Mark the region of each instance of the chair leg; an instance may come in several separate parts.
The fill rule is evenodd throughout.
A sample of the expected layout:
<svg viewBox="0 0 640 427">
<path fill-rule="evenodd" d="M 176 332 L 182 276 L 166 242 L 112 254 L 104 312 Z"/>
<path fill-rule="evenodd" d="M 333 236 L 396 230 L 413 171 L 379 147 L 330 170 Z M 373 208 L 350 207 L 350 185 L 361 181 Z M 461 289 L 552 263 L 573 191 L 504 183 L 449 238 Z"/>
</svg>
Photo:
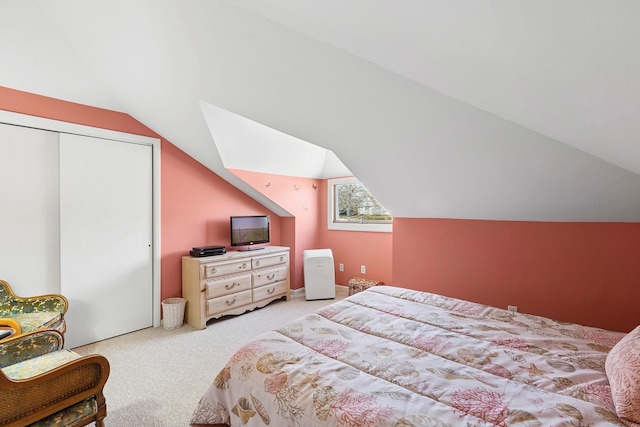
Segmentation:
<svg viewBox="0 0 640 427">
<path fill-rule="evenodd" d="M 104 420 L 106 418 L 107 414 L 106 400 L 102 392 L 98 392 L 95 397 L 98 407 L 96 416 L 95 427 L 105 427 Z"/>
</svg>

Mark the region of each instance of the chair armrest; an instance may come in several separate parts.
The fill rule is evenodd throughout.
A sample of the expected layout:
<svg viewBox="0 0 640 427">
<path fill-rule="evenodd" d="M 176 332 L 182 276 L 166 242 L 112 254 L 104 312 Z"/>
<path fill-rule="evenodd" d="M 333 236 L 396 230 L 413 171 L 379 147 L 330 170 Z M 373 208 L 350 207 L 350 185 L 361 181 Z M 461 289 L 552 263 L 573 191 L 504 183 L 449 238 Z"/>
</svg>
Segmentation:
<svg viewBox="0 0 640 427">
<path fill-rule="evenodd" d="M 80 402 L 95 395 L 98 407 L 105 407 L 105 402 L 103 390 L 110 372 L 110 365 L 104 356 L 95 354 L 81 357 L 42 374 L 28 379 L 18 380 L 11 380 L 0 370 L 0 426 L 23 426 L 34 422 Z"/>
<path fill-rule="evenodd" d="M 16 295 L 11 288 L 8 282 L 0 279 L 0 287 L 5 297 L 5 301 L 3 304 L 5 312 L 12 312 L 16 311 L 27 312 L 43 312 L 52 311 L 61 312 L 63 316 L 68 311 L 68 302 L 67 298 L 59 294 L 48 294 L 26 297 L 21 297 Z"/>
<path fill-rule="evenodd" d="M 22 312 L 26 313 L 33 312 L 59 312 L 63 315 L 68 311 L 68 300 L 63 295 L 49 294 L 46 295 L 42 295 L 29 297 L 14 297 L 13 302 L 14 309 L 10 312 Z"/>
<path fill-rule="evenodd" d="M 7 327 L 13 329 L 15 334 L 20 334 L 22 333 L 22 329 L 19 323 L 15 320 L 11 318 L 6 318 L 2 317 L 1 319 L 0 317 L 0 326 Z"/>
<path fill-rule="evenodd" d="M 4 340 L 0 341 L 0 368 L 49 353 L 63 349 L 64 339 L 61 333 L 55 330 L 39 330 L 30 332 L 20 335 L 15 335 Z"/>
<path fill-rule="evenodd" d="M 48 294 L 46 295 L 42 295 L 29 297 L 19 298 L 19 301 L 25 306 L 30 308 L 25 312 L 47 312 L 54 311 L 59 312 L 63 315 L 68 311 L 68 301 L 65 296 L 54 294 Z"/>
</svg>

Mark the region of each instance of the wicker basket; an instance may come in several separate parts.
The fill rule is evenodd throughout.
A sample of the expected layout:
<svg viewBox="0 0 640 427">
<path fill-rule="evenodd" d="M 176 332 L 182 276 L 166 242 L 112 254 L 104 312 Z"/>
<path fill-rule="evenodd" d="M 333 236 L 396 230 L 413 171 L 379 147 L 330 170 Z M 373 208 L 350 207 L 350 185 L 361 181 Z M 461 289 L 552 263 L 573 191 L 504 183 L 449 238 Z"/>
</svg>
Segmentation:
<svg viewBox="0 0 640 427">
<path fill-rule="evenodd" d="M 186 303 L 186 299 L 177 297 L 173 298 L 169 298 L 162 301 L 163 323 L 163 328 L 167 330 L 175 329 L 181 327 L 183 323 Z"/>
</svg>

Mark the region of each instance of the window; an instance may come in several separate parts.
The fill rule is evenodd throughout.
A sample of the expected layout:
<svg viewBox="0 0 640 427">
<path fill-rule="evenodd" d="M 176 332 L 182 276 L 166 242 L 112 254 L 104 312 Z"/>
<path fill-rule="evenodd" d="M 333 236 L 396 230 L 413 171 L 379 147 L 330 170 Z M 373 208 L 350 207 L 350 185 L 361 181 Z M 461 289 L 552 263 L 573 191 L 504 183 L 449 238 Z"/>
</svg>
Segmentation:
<svg viewBox="0 0 640 427">
<path fill-rule="evenodd" d="M 356 178 L 328 179 L 328 229 L 334 230 L 392 232 L 392 216 L 369 192 Z"/>
</svg>

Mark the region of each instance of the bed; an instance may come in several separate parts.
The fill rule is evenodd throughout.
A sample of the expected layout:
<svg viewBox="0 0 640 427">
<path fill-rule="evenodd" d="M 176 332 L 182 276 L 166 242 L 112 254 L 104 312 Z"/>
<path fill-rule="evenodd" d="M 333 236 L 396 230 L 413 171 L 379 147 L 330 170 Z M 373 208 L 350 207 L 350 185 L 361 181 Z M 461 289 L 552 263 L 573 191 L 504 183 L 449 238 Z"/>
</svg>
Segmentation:
<svg viewBox="0 0 640 427">
<path fill-rule="evenodd" d="M 191 418 L 191 425 L 274 426 L 396 426 L 634 426 L 638 426 L 640 327 L 627 334 L 555 321 L 547 318 L 513 312 L 444 296 L 388 286 L 377 286 L 336 302 L 280 328 L 260 335 L 240 348 L 204 393 Z"/>
</svg>

